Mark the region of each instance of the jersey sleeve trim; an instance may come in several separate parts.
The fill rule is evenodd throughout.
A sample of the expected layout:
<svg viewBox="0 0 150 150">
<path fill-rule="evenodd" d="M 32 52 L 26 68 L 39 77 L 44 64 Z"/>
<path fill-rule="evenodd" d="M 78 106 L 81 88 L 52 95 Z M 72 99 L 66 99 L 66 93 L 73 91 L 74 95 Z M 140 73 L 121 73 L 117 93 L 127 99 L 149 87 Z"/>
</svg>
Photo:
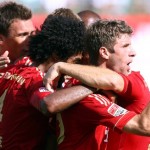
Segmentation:
<svg viewBox="0 0 150 150">
<path fill-rule="evenodd" d="M 124 126 L 125 126 L 128 121 L 136 115 L 136 113 L 128 111 L 128 112 L 121 117 L 116 123 L 113 129 L 114 131 L 116 128 L 122 130 Z"/>
</svg>

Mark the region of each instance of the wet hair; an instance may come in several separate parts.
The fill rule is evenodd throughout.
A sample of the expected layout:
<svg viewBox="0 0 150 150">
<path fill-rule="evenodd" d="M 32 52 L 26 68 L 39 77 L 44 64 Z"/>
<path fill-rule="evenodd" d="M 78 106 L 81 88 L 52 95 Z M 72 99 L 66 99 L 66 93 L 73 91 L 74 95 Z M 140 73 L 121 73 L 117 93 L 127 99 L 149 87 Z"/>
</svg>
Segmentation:
<svg viewBox="0 0 150 150">
<path fill-rule="evenodd" d="M 58 61 L 65 61 L 70 57 L 79 53 L 83 51 L 84 47 L 84 46 L 85 27 L 82 21 L 66 17 L 49 15 L 44 22 L 41 28 L 41 32 L 40 30 L 36 35 L 32 37 L 29 43 L 29 57 L 37 64 L 41 64 L 47 61 L 51 58 L 57 58 Z"/>
<path fill-rule="evenodd" d="M 90 56 L 90 60 L 92 64 L 97 65 L 99 56 L 99 50 L 101 47 L 105 47 L 112 53 L 114 52 L 114 48 L 113 48 L 116 42 L 116 39 L 120 37 L 121 34 L 126 34 L 131 35 L 133 31 L 131 27 L 127 25 L 125 21 L 119 20 L 100 20 L 91 25 L 87 30 L 86 39 L 85 41 L 86 49 L 88 52 Z"/>
<path fill-rule="evenodd" d="M 9 35 L 9 28 L 13 22 L 13 21 L 17 19 L 24 20 L 28 20 L 32 18 L 32 14 L 31 10 L 24 6 L 20 4 L 14 3 L 16 2 L 8 1 L 10 2 L 6 2 L 0 3 L 0 34 L 4 34 L 2 35 L 7 36 Z"/>
</svg>

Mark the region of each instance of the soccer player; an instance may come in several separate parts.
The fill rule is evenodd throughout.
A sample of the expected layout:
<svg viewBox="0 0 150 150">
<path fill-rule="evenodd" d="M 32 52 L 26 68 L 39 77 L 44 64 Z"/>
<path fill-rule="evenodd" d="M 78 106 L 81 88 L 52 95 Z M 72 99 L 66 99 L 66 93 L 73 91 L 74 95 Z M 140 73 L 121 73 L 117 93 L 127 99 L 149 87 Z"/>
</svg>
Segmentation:
<svg viewBox="0 0 150 150">
<path fill-rule="evenodd" d="M 0 81 L 0 99 L 1 103 L 0 112 L 0 145 L 2 150 L 14 150 L 18 149 L 23 150 L 32 150 L 34 149 L 39 150 L 43 150 L 46 142 L 45 137 L 49 129 L 49 116 L 46 116 L 48 111 L 45 109 L 45 105 L 44 100 L 51 99 L 50 94 L 54 91 L 48 91 L 43 87 L 43 83 L 42 78 L 44 74 L 51 65 L 59 60 L 63 61 L 72 62 L 80 60 L 82 56 L 81 53 L 83 50 L 83 40 L 85 31 L 85 27 L 82 21 L 69 18 L 65 17 L 49 15 L 44 22 L 42 26 L 40 31 L 36 35 L 31 38 L 29 45 L 30 50 L 29 55 L 33 63 L 27 58 L 25 63 L 28 67 L 17 62 L 4 74 Z M 60 100 L 63 105 L 59 105 L 55 111 L 62 110 L 63 106 L 69 104 L 66 99 L 65 93 L 63 99 L 61 95 Z M 55 107 L 58 105 L 59 101 L 58 102 L 56 98 L 51 107 L 53 113 Z M 83 95 L 85 90 L 80 90 L 78 94 L 76 93 L 74 94 L 81 96 Z M 88 90 L 90 95 L 92 90 Z M 77 91 L 76 88 L 72 91 Z"/>
<path fill-rule="evenodd" d="M 59 130 L 58 134 L 59 150 L 64 149 L 68 150 L 71 149 L 76 150 L 76 149 L 80 150 L 85 149 L 91 149 L 91 147 L 96 150 L 100 148 L 99 134 L 101 134 L 101 130 L 97 130 L 97 126 L 100 124 L 106 125 L 112 128 L 117 131 L 118 129 L 121 130 L 133 133 L 137 133 L 142 131 L 141 129 L 137 130 L 141 125 L 141 123 L 145 123 L 148 125 L 149 115 L 145 116 L 146 121 L 142 120 L 140 120 L 140 115 L 137 115 L 135 118 L 131 115 L 135 115 L 133 114 L 113 103 L 108 99 L 100 94 L 92 94 L 86 98 L 81 101 L 81 102 L 66 110 L 61 113 L 57 114 L 57 118 L 59 123 Z M 51 101 L 46 100 L 47 105 L 48 109 L 51 108 Z M 54 95 L 57 93 L 55 91 L 51 96 L 53 95 L 53 102 L 55 99 Z M 70 82 L 70 80 L 69 85 L 70 86 L 72 82 L 74 85 L 75 81 Z M 148 109 L 142 112 L 148 112 Z M 143 131 L 148 134 L 148 130 L 146 131 Z M 148 129 L 148 126 L 146 128 Z"/>
<path fill-rule="evenodd" d="M 87 28 L 95 22 L 99 20 L 101 20 L 101 19 L 100 15 L 99 15 L 93 11 L 89 10 L 82 10 L 84 11 L 80 11 L 78 14 L 84 23 Z M 97 131 L 100 130 L 100 132 L 98 132 L 99 141 L 103 141 L 104 136 L 105 138 L 105 133 L 106 127 L 101 125 L 100 124 L 97 128 Z M 83 52 L 83 54 L 82 63 L 87 65 L 88 63 L 89 65 L 89 55 L 87 51 Z M 100 149 L 105 146 L 105 142 L 104 144 L 101 144 L 101 148 Z"/>
<path fill-rule="evenodd" d="M 79 16 L 82 20 L 87 28 L 89 27 L 87 26 L 89 26 L 93 23 L 101 19 L 101 18 L 98 14 L 93 11 L 89 10 L 82 10 L 84 11 L 80 11 L 78 14 Z M 83 51 L 83 55 L 82 62 L 84 64 L 89 64 L 89 56 L 87 51 L 85 51 L 84 53 Z"/>
<path fill-rule="evenodd" d="M 113 90 L 117 95 L 117 104 L 129 110 L 131 110 L 139 114 L 142 112 L 149 102 L 149 90 L 146 83 L 140 73 L 138 72 L 131 71 L 130 66 L 129 66 L 133 59 L 136 54 L 134 50 L 132 49 L 131 40 L 132 29 L 123 21 L 119 21 L 113 20 L 112 21 L 106 20 L 98 21 L 88 28 L 87 35 L 87 39 L 86 46 L 87 44 L 87 49 L 90 55 L 90 61 L 92 65 L 98 66 L 99 67 L 86 66 L 70 64 L 62 63 L 55 64 L 49 71 L 51 77 L 48 77 L 49 74 L 47 74 L 47 81 L 50 82 L 57 76 L 61 73 L 70 75 L 80 80 L 84 83 L 99 89 L 106 90 Z M 107 149 L 113 149 L 117 150 L 122 149 L 140 149 L 138 150 L 148 149 L 150 141 L 150 138 L 148 137 L 139 136 L 125 133 L 126 132 L 115 132 L 110 129 L 109 136 L 106 135 L 105 141 L 108 141 L 108 145 Z"/>
<path fill-rule="evenodd" d="M 30 35 L 31 35 L 35 32 L 35 28 L 31 19 L 32 19 L 32 14 L 31 10 L 24 6 L 20 4 L 15 3 L 15 2 L 10 1 L 8 2 L 4 2 L 0 3 L 0 50 L 1 48 L 0 55 L 0 70 L 2 73 L 2 68 L 4 68 L 10 65 L 10 63 L 13 64 L 16 60 L 22 56 L 26 55 L 28 50 L 28 39 Z"/>
</svg>

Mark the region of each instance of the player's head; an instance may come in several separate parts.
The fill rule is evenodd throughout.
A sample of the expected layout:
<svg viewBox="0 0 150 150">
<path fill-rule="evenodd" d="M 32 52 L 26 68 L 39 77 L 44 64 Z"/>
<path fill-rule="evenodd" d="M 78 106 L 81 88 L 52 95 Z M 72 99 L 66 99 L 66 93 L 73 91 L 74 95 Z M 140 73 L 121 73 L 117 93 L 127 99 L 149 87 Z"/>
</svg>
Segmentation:
<svg viewBox="0 0 150 150">
<path fill-rule="evenodd" d="M 79 16 L 82 20 L 87 28 L 92 24 L 98 20 L 102 19 L 101 18 L 98 14 L 93 11 L 89 10 L 83 10 L 85 11 L 80 11 L 78 14 Z M 89 64 L 89 55 L 87 51 L 83 52 L 83 64 Z"/>
<path fill-rule="evenodd" d="M 0 47 L 1 51 L 0 52 L 0 56 L 4 51 L 8 50 L 9 52 L 9 56 L 11 61 L 13 62 L 21 56 L 24 55 L 27 50 L 27 39 L 31 33 L 33 33 L 35 29 L 31 20 L 32 15 L 31 10 L 24 6 L 11 1 L 6 2 L 0 3 Z"/>
<path fill-rule="evenodd" d="M 98 14 L 93 11 L 89 10 L 86 10 L 82 11 L 78 13 L 79 17 L 80 17 L 87 27 L 98 20 L 102 19 L 101 18 Z"/>
<path fill-rule="evenodd" d="M 90 60 L 92 64 L 97 65 L 102 65 L 118 72 L 121 72 L 125 74 L 128 74 L 130 70 L 129 64 L 131 63 L 133 58 L 135 55 L 135 53 L 131 46 L 131 40 L 132 30 L 130 26 L 125 23 L 125 21 L 119 20 L 101 20 L 96 22 L 91 26 L 89 27 L 87 31 L 86 42 L 86 48 L 88 51 L 90 56 Z"/>
<path fill-rule="evenodd" d="M 68 8 L 57 8 L 59 9 L 55 9 L 54 12 L 51 13 L 51 15 L 56 16 L 62 16 L 74 19 L 81 20 L 81 18 L 70 9 Z"/>
<path fill-rule="evenodd" d="M 68 59 L 72 57 L 72 58 L 82 52 L 84 48 L 84 43 L 85 27 L 83 22 L 79 20 L 66 17 L 60 16 L 49 15 L 45 21 L 44 22 L 41 28 L 41 31 L 31 38 L 31 40 L 29 46 L 30 47 L 29 54 L 30 58 L 37 64 L 42 64 L 46 62 L 49 62 L 54 63 L 58 61 L 68 61 Z"/>
</svg>

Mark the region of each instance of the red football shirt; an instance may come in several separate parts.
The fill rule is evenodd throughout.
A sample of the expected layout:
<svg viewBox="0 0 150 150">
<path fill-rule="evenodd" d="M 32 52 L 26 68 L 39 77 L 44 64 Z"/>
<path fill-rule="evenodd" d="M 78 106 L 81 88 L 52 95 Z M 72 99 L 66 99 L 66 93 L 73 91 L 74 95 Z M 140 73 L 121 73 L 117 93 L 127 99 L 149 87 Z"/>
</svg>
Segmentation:
<svg viewBox="0 0 150 150">
<path fill-rule="evenodd" d="M 123 90 L 119 95 L 117 99 L 117 104 L 128 110 L 133 111 L 137 113 L 141 113 L 144 108 L 146 107 L 150 100 L 150 93 L 147 85 L 143 78 L 140 74 L 139 72 L 132 72 L 129 76 L 125 76 L 121 74 L 124 80 L 124 88 Z M 107 150 L 131 150 L 135 149 L 140 150 L 147 150 L 149 146 L 150 142 L 150 137 L 147 137 L 130 134 L 123 132 L 119 133 L 115 132 L 110 129 L 109 131 L 108 138 Z"/>
<path fill-rule="evenodd" d="M 0 140 L 0 144 L 1 150 L 43 150 L 45 145 L 45 138 L 47 133 L 49 129 L 49 123 L 48 125 L 49 118 L 43 115 L 38 109 L 42 98 L 50 93 L 43 88 L 42 79 L 43 75 L 37 68 L 33 67 L 25 67 L 23 64 L 22 67 L 16 65 L 6 72 L 1 79 L 0 88 Z M 33 102 L 34 98 L 33 97 L 34 93 L 38 94 L 36 101 Z"/>
<path fill-rule="evenodd" d="M 92 150 L 90 149 L 96 150 L 100 149 L 101 139 L 101 132 L 104 132 L 105 127 L 106 125 L 119 132 L 124 126 L 135 114 L 134 112 L 130 112 L 113 103 L 112 103 L 105 97 L 99 94 L 92 94 L 87 97 L 78 103 L 66 110 L 61 113 L 57 113 L 57 124 L 58 122 L 57 134 L 59 146 L 59 150 Z M 100 126 L 100 125 L 104 125 L 105 126 Z"/>
</svg>

